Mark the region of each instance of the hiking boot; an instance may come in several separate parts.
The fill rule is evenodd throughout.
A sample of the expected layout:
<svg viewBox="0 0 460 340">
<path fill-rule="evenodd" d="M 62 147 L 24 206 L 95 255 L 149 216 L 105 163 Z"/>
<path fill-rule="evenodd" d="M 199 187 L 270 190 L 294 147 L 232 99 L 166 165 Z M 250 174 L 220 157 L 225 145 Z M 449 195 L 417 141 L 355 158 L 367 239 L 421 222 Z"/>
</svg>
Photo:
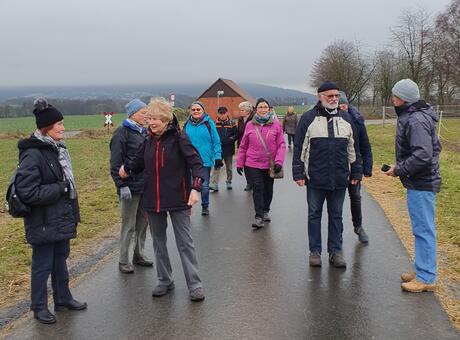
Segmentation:
<svg viewBox="0 0 460 340">
<path fill-rule="evenodd" d="M 201 214 L 202 216 L 206 216 L 209 215 L 209 208 L 207 207 L 203 207 L 202 210 Z"/>
<path fill-rule="evenodd" d="M 56 318 L 54 314 L 52 314 L 45 306 L 45 308 L 37 310 L 34 310 L 33 315 L 34 313 L 34 318 L 38 320 L 40 323 L 47 324 L 51 324 L 56 323 Z"/>
<path fill-rule="evenodd" d="M 244 191 L 251 191 L 252 189 L 252 185 L 249 184 L 248 183 L 244 189 Z"/>
<path fill-rule="evenodd" d="M 55 304 L 54 310 L 57 312 L 58 311 L 63 311 L 67 309 L 70 310 L 78 311 L 87 309 L 87 303 L 85 302 L 80 302 L 74 299 L 72 299 L 68 301 L 63 303 Z"/>
<path fill-rule="evenodd" d="M 119 271 L 126 274 L 134 273 L 134 269 L 133 265 L 128 263 L 126 264 L 119 263 Z"/>
<path fill-rule="evenodd" d="M 367 234 L 364 230 L 363 227 L 357 227 L 359 228 L 355 228 L 354 231 L 358 236 L 359 241 L 362 243 L 368 243 L 369 241 L 369 239 Z"/>
<path fill-rule="evenodd" d="M 419 281 L 415 278 L 413 281 L 407 282 L 402 283 L 401 286 L 402 290 L 413 293 L 417 293 L 427 291 L 427 292 L 431 292 L 435 291 L 436 287 L 435 283 L 431 284 L 426 283 Z"/>
<path fill-rule="evenodd" d="M 153 297 L 159 297 L 169 294 L 167 293 L 175 288 L 175 286 L 174 282 L 172 282 L 168 285 L 158 285 L 153 289 L 152 294 Z"/>
<path fill-rule="evenodd" d="M 263 219 L 264 222 L 271 222 L 271 219 L 268 213 L 269 212 L 264 212 Z"/>
<path fill-rule="evenodd" d="M 210 192 L 218 192 L 219 190 L 217 185 L 210 185 L 209 188 Z"/>
<path fill-rule="evenodd" d="M 346 268 L 346 261 L 345 261 L 343 256 L 342 253 L 331 253 L 329 256 L 329 261 L 334 267 L 339 268 Z"/>
<path fill-rule="evenodd" d="M 191 301 L 195 301 L 195 302 L 204 300 L 205 298 L 203 290 L 203 288 L 201 287 L 195 289 L 190 292 L 190 297 Z"/>
<path fill-rule="evenodd" d="M 402 274 L 401 275 L 401 281 L 405 282 L 409 282 L 415 279 L 416 277 L 416 273 L 414 272 L 406 272 Z"/>
<path fill-rule="evenodd" d="M 252 223 L 252 227 L 255 229 L 263 228 L 264 227 L 264 223 L 263 218 L 259 217 L 256 217 L 254 222 Z"/>
<path fill-rule="evenodd" d="M 309 263 L 310 267 L 321 267 L 322 263 L 321 262 L 321 254 L 318 252 L 311 252 L 309 258 Z"/>
<path fill-rule="evenodd" d="M 226 186 L 227 190 L 232 190 L 232 183 L 230 182 L 226 182 Z"/>
<path fill-rule="evenodd" d="M 147 259 L 142 256 L 140 256 L 135 253 L 134 252 L 133 259 L 133 264 L 146 267 L 152 267 L 154 262 Z"/>
</svg>

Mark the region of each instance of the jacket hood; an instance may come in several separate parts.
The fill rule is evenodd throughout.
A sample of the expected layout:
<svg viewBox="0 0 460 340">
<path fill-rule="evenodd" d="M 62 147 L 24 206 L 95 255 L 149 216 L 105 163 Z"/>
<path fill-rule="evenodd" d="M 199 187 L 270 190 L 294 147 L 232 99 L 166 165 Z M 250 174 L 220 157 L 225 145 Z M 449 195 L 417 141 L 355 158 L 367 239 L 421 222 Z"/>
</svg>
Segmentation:
<svg viewBox="0 0 460 340">
<path fill-rule="evenodd" d="M 407 111 L 410 113 L 415 112 L 420 112 L 428 116 L 434 120 L 432 121 L 438 122 L 439 119 L 438 114 L 430 105 L 423 100 L 414 103 L 410 105 L 409 106 Z"/>
<path fill-rule="evenodd" d="M 19 152 L 20 154 L 25 151 L 25 150 L 34 148 L 39 149 L 49 149 L 54 150 L 53 146 L 42 141 L 38 139 L 33 135 L 32 135 L 28 138 L 19 140 L 18 142 L 18 146 Z"/>
</svg>

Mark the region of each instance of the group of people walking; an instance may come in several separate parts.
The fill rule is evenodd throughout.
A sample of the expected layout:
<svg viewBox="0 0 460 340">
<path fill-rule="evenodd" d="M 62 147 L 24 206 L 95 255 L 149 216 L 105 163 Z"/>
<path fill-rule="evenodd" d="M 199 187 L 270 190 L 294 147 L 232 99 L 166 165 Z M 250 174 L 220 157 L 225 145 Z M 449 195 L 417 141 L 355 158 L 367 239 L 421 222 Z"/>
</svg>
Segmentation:
<svg viewBox="0 0 460 340">
<path fill-rule="evenodd" d="M 216 123 L 211 119 L 201 102 L 193 102 L 189 108 L 189 116 L 181 129 L 170 103 L 163 98 L 153 98 L 148 105 L 136 98 L 126 105 L 127 117 L 113 135 L 110 145 L 110 171 L 120 199 L 121 219 L 119 271 L 127 274 L 135 272 L 134 265 L 156 267 L 157 284 L 152 293 L 153 297 L 161 297 L 175 288 L 167 245 L 167 227 L 169 214 L 191 301 L 202 301 L 205 297 L 194 244 L 191 233 L 191 207 L 201 199 L 201 215 L 210 215 L 209 191 L 218 192 L 220 170 L 226 164 L 226 189 L 231 191 L 233 159 L 237 142 L 236 172 L 246 177 L 246 191 L 252 191 L 255 215 L 251 225 L 254 230 L 262 229 L 271 219 L 269 214 L 273 195 L 275 179 L 283 177 L 286 146 L 284 134 L 288 134 L 288 147 L 293 146 L 292 176 L 298 186 L 306 186 L 308 213 L 309 265 L 316 268 L 322 265 L 322 247 L 321 220 L 324 201 L 327 202 L 328 224 L 327 252 L 329 261 L 334 267 L 343 268 L 347 266 L 342 252 L 343 228 L 342 213 L 346 190 L 349 194 L 354 230 L 361 243 L 367 243 L 369 238 L 362 225 L 360 185 L 362 178 L 372 176 L 372 153 L 363 118 L 334 83 L 326 80 L 318 89 L 318 102 L 299 119 L 293 107 L 289 107 L 283 122 L 279 121 L 266 98 L 258 99 L 254 107 L 247 101 L 239 105 L 240 114 L 237 123 L 231 118 L 226 107 L 218 108 Z M 47 281 L 51 273 L 55 312 L 62 309 L 81 310 L 87 308 L 87 304 L 74 299 L 69 289 L 69 278 L 66 261 L 70 251 L 69 240 L 76 237 L 77 224 L 80 220 L 76 186 L 69 154 L 63 140 L 63 115 L 45 100 L 36 100 L 34 111 L 37 129 L 32 136 L 18 142 L 20 162 L 16 180 L 17 193 L 23 202 L 31 207 L 31 213 L 24 218 L 27 240 L 32 246 L 32 308 L 36 319 L 43 323 L 55 323 L 57 318 L 48 310 Z M 405 78 L 393 86 L 393 100 L 398 117 L 396 148 L 396 164 L 389 167 L 384 174 L 400 177 L 407 190 L 407 200 L 415 241 L 415 272 L 402 274 L 402 289 L 413 292 L 434 290 L 436 277 L 436 228 L 434 222 L 435 195 L 440 190 L 439 155 L 441 148 L 435 132 L 436 115 L 429 105 L 420 100 L 417 84 Z M 144 253 L 148 225 L 152 236 L 155 261 L 148 259 Z"/>
</svg>

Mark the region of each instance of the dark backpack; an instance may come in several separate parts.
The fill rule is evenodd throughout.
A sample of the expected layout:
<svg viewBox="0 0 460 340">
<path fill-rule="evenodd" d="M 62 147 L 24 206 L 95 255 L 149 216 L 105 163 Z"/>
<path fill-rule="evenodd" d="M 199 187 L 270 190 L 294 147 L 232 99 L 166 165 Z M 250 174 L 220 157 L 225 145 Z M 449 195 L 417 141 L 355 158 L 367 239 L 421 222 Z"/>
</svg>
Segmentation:
<svg viewBox="0 0 460 340">
<path fill-rule="evenodd" d="M 18 218 L 19 217 L 25 217 L 31 213 L 31 208 L 22 202 L 16 192 L 15 183 L 17 172 L 17 167 L 12 174 L 9 181 L 6 194 L 6 209 L 12 217 Z"/>
</svg>

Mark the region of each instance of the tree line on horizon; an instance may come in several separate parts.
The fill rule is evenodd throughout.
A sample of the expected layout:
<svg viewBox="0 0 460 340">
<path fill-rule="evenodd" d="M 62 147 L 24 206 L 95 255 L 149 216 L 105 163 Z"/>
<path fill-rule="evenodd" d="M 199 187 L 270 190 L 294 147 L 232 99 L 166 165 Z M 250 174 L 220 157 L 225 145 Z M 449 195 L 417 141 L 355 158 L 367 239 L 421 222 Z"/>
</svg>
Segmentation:
<svg viewBox="0 0 460 340">
<path fill-rule="evenodd" d="M 390 29 L 390 38 L 388 44 L 371 53 L 365 53 L 358 42 L 353 42 L 342 40 L 335 41 L 324 49 L 320 57 L 315 61 L 310 77 L 310 86 L 317 87 L 325 80 L 335 81 L 342 90 L 347 94 L 349 101 L 372 106 L 391 106 L 391 89 L 398 80 L 405 78 L 410 78 L 418 84 L 420 89 L 422 98 L 438 105 L 460 103 L 460 0 L 452 0 L 444 11 L 434 16 L 422 8 L 413 8 L 406 11 L 399 17 L 398 24 Z"/>
</svg>

